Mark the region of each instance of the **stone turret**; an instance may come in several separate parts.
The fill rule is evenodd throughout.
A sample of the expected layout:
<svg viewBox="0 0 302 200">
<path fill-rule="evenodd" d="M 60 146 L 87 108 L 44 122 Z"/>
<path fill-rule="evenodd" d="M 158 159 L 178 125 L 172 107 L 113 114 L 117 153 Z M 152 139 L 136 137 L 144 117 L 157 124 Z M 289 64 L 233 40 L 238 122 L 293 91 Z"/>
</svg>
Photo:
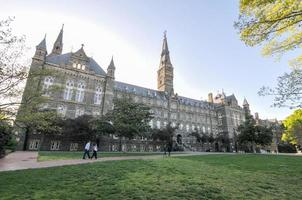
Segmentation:
<svg viewBox="0 0 302 200">
<path fill-rule="evenodd" d="M 111 60 L 111 61 L 107 69 L 107 76 L 111 77 L 113 80 L 115 77 L 115 65 L 113 60 L 113 56 Z"/>
<path fill-rule="evenodd" d="M 173 86 L 173 67 L 171 63 L 168 46 L 166 34 L 166 32 L 165 31 L 162 47 L 161 57 L 160 60 L 160 64 L 157 76 L 157 88 L 159 91 L 163 91 L 169 93 L 169 94 L 173 94 L 174 93 Z"/>
<path fill-rule="evenodd" d="M 33 59 L 38 60 L 36 61 L 40 62 L 44 63 L 45 61 L 45 59 L 47 55 L 46 39 L 46 34 L 45 36 L 41 42 L 36 46 L 36 49 Z"/>
<path fill-rule="evenodd" d="M 64 24 L 63 24 L 59 34 L 53 46 L 53 47 L 52 51 L 50 55 L 58 55 L 62 54 L 63 46 L 63 32 Z"/>
<path fill-rule="evenodd" d="M 250 109 L 249 104 L 246 99 L 247 98 L 244 98 L 243 105 L 244 110 L 246 115 L 250 115 Z"/>
</svg>

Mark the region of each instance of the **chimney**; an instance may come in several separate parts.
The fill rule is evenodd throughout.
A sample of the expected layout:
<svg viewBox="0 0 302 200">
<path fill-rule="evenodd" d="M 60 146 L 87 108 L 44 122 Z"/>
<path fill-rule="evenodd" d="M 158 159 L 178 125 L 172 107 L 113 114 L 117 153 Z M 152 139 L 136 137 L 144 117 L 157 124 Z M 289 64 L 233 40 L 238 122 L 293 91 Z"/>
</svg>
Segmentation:
<svg viewBox="0 0 302 200">
<path fill-rule="evenodd" d="M 213 95 L 214 94 L 210 93 L 208 95 L 208 101 L 209 103 L 213 103 Z"/>
</svg>

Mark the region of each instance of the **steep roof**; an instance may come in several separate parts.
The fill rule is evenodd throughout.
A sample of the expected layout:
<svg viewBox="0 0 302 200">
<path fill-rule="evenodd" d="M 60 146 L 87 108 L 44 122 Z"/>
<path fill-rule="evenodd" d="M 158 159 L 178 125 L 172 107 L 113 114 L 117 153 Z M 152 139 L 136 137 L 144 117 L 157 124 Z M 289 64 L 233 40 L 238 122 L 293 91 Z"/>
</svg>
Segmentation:
<svg viewBox="0 0 302 200">
<path fill-rule="evenodd" d="M 167 98 L 165 94 L 165 92 L 160 91 L 142 87 L 126 83 L 117 81 L 115 81 L 115 90 L 118 90 L 123 92 L 137 94 L 143 96 L 159 99 L 163 100 L 167 100 Z M 188 105 L 205 108 L 212 108 L 214 105 L 211 104 L 206 101 L 198 100 L 193 99 L 181 96 L 176 97 L 178 98 L 179 103 L 184 105 Z"/>
<path fill-rule="evenodd" d="M 55 64 L 60 65 L 61 63 L 66 64 L 68 64 L 70 61 L 72 54 L 73 53 L 64 53 L 66 54 L 56 55 L 51 55 L 46 57 L 46 62 Z M 105 72 L 100 66 L 93 58 L 89 57 L 88 58 L 89 60 L 88 65 L 87 67 L 91 70 L 95 72 L 97 74 L 106 76 L 106 74 Z"/>
</svg>

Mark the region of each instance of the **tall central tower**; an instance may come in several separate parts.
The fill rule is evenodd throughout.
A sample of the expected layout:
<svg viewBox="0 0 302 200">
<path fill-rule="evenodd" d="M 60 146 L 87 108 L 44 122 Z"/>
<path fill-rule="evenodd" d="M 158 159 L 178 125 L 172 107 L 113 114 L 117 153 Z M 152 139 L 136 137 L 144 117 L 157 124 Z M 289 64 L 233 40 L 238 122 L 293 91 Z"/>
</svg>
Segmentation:
<svg viewBox="0 0 302 200">
<path fill-rule="evenodd" d="M 164 91 L 170 93 L 168 94 L 173 94 L 173 67 L 170 60 L 168 45 L 167 40 L 166 33 L 165 31 L 163 42 L 161 55 L 159 69 L 157 73 L 157 89 L 160 91 Z"/>
</svg>

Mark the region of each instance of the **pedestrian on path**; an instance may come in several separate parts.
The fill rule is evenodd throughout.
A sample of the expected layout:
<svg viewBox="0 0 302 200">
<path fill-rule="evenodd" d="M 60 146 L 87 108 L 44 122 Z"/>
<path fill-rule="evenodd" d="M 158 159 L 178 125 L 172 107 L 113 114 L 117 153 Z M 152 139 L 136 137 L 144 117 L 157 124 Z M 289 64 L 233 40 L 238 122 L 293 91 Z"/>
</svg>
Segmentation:
<svg viewBox="0 0 302 200">
<path fill-rule="evenodd" d="M 86 159 L 86 155 L 87 155 L 89 159 L 90 157 L 90 153 L 89 155 L 90 147 L 90 141 L 88 141 L 85 146 L 84 151 L 83 159 Z"/>
<path fill-rule="evenodd" d="M 97 158 L 97 153 L 98 149 L 97 144 L 93 144 L 93 153 L 90 159 L 92 159 L 94 156 L 96 160 Z"/>
</svg>

